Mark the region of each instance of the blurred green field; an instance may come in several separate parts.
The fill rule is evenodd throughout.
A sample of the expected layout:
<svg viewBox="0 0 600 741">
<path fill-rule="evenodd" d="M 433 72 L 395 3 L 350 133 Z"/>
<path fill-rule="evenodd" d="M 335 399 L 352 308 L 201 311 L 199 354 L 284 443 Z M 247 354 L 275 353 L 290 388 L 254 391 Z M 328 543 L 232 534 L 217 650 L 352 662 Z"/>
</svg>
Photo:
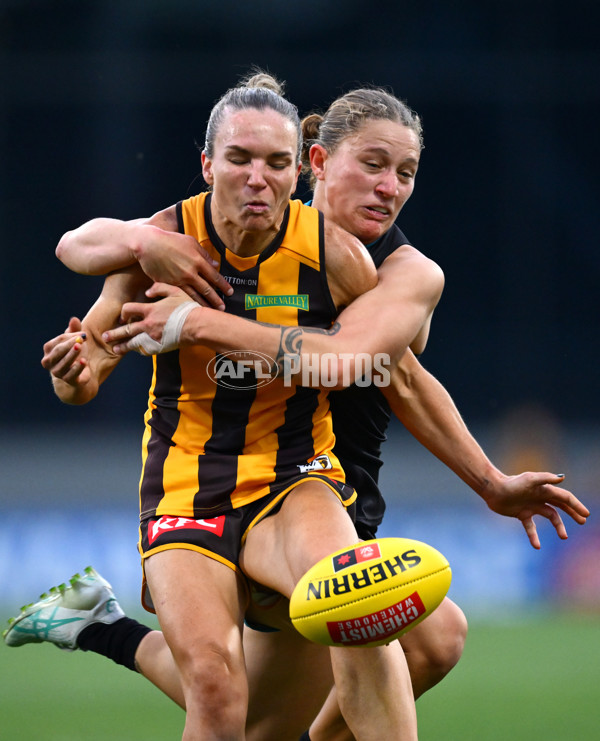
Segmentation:
<svg viewBox="0 0 600 741">
<path fill-rule="evenodd" d="M 420 741 L 596 741 L 600 736 L 600 616 L 552 615 L 506 625 L 472 624 L 463 661 L 445 681 L 418 702 Z M 9 649 L 2 644 L 0 648 L 0 738 L 4 741 L 161 741 L 180 739 L 184 714 L 142 678 L 92 654 L 61 652 L 49 644 Z"/>
</svg>

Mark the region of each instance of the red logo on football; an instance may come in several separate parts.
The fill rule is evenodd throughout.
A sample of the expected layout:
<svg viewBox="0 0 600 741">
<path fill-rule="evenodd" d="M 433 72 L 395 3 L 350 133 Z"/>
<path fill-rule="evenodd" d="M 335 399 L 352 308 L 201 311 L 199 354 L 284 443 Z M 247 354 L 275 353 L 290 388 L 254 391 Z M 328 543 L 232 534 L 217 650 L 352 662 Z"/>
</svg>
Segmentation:
<svg viewBox="0 0 600 741">
<path fill-rule="evenodd" d="M 362 546 L 359 546 L 338 555 L 333 558 L 333 566 L 335 573 L 351 565 L 381 557 L 381 553 L 378 542 Z"/>
<path fill-rule="evenodd" d="M 327 628 L 332 639 L 336 644 L 361 645 L 393 635 L 423 615 L 426 609 L 418 593 L 416 592 L 405 599 L 381 611 L 342 622 L 327 622 Z"/>
<path fill-rule="evenodd" d="M 152 544 L 159 535 L 166 531 L 185 529 L 192 529 L 209 531 L 220 537 L 222 537 L 225 520 L 225 514 L 217 517 L 208 519 L 198 519 L 198 520 L 182 517 L 163 516 L 158 519 L 151 522 L 148 528 L 148 535 L 149 543 Z"/>
</svg>

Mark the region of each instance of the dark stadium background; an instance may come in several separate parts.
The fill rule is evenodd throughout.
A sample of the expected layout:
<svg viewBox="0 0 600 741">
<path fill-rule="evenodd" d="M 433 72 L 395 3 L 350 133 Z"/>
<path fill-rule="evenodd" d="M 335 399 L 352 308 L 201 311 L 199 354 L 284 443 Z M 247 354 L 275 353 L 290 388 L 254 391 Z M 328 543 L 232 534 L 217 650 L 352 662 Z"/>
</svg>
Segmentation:
<svg viewBox="0 0 600 741">
<path fill-rule="evenodd" d="M 149 378 L 147 358 L 128 357 L 89 407 L 64 407 L 53 397 L 48 378 L 39 364 L 43 342 L 63 329 L 71 314 L 83 314 L 97 294 L 102 281 L 70 274 L 56 259 L 53 250 L 62 233 L 97 215 L 130 218 L 149 214 L 203 188 L 196 142 L 202 143 L 207 115 L 214 101 L 255 63 L 286 79 L 288 95 L 303 113 L 324 108 L 336 95 L 361 83 L 389 86 L 423 116 L 426 144 L 414 194 L 398 221 L 413 243 L 444 267 L 447 282 L 423 362 L 445 385 L 492 457 L 508 471 L 535 468 L 566 471 L 568 485 L 590 505 L 597 504 L 600 467 L 598 368 L 599 176 L 600 65 L 597 2 L 538 0 L 400 2 L 308 0 L 302 3 L 180 0 L 54 0 L 0 0 L 0 204 L 2 361 L 0 505 L 7 518 L 58 508 L 57 522 L 65 526 L 62 508 L 70 505 L 76 531 L 81 504 L 125 507 L 135 521 L 140 423 Z M 394 452 L 383 476 L 391 511 L 407 521 L 413 509 L 438 503 L 440 525 L 453 532 L 446 509 L 451 506 L 459 532 L 475 517 L 474 533 L 487 512 L 467 488 L 394 426 L 388 449 Z M 574 558 L 575 549 L 597 548 L 592 522 L 562 552 L 552 534 L 544 530 L 547 558 Z M 519 526 L 494 519 L 494 526 L 527 546 Z M 538 561 L 533 578 L 544 570 Z"/>
<path fill-rule="evenodd" d="M 597 132 L 600 113 L 600 86 L 596 3 L 577 0 L 566 5 L 555 0 L 504 0 L 500 2 L 372 2 L 317 0 L 302 3 L 181 0 L 140 0 L 127 2 L 2 0 L 0 14 L 2 95 L 0 112 L 3 339 L 3 421 L 7 424 L 72 423 L 73 411 L 51 401 L 39 362 L 41 343 L 62 328 L 71 313 L 85 310 L 99 285 L 70 275 L 52 255 L 61 233 L 96 215 L 131 218 L 146 215 L 202 188 L 195 141 L 202 142 L 207 115 L 215 99 L 255 62 L 288 81 L 287 93 L 303 112 L 321 108 L 342 91 L 361 82 L 388 85 L 423 116 L 426 145 L 414 195 L 399 220 L 412 242 L 441 264 L 448 280 L 424 362 L 442 378 L 469 419 L 491 420 L 516 403 L 535 403 L 552 411 L 562 422 L 596 422 L 600 409 L 597 387 L 597 312 L 599 197 Z M 134 414 L 144 391 L 132 392 L 131 371 L 120 369 L 112 396 L 124 415 Z M 111 404 L 98 403 L 91 414 L 99 423 L 113 424 Z"/>
</svg>

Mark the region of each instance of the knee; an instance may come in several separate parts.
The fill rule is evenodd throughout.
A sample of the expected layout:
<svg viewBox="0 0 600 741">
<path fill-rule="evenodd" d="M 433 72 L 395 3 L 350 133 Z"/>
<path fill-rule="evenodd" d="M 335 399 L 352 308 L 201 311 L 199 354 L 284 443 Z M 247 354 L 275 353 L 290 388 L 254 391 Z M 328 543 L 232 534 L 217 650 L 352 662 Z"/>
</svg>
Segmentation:
<svg viewBox="0 0 600 741">
<path fill-rule="evenodd" d="M 449 599 L 445 599 L 435 612 L 426 620 L 405 636 L 405 640 L 401 640 L 405 652 L 411 675 L 415 697 L 419 696 L 443 679 L 460 660 L 464 648 L 468 627 L 466 617 L 460 608 Z"/>
<path fill-rule="evenodd" d="M 443 621 L 439 627 L 438 638 L 429 644 L 427 654 L 429 663 L 441 678 L 447 674 L 459 661 L 463 652 L 468 629 L 466 617 L 459 606 L 449 600 L 444 610 Z"/>
<path fill-rule="evenodd" d="M 181 679 L 185 697 L 186 712 L 198 713 L 217 728 L 232 728 L 244 723 L 247 705 L 247 683 L 243 660 L 220 646 L 205 646 L 198 650 L 192 651 L 183 660 L 180 666 Z"/>
</svg>

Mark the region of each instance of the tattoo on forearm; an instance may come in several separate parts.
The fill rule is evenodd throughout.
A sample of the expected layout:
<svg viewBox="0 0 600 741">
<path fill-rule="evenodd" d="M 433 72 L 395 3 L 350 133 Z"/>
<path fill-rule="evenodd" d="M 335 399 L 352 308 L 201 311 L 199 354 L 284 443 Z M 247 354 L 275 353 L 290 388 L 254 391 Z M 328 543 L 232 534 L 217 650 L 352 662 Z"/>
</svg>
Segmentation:
<svg viewBox="0 0 600 741">
<path fill-rule="evenodd" d="M 320 334 L 328 336 L 333 336 L 339 332 L 341 328 L 339 322 L 335 322 L 329 329 L 318 328 L 314 327 L 282 327 L 281 331 L 279 348 L 272 371 L 275 374 L 284 370 L 288 370 L 292 367 L 298 368 L 299 366 L 304 334 Z"/>
</svg>

